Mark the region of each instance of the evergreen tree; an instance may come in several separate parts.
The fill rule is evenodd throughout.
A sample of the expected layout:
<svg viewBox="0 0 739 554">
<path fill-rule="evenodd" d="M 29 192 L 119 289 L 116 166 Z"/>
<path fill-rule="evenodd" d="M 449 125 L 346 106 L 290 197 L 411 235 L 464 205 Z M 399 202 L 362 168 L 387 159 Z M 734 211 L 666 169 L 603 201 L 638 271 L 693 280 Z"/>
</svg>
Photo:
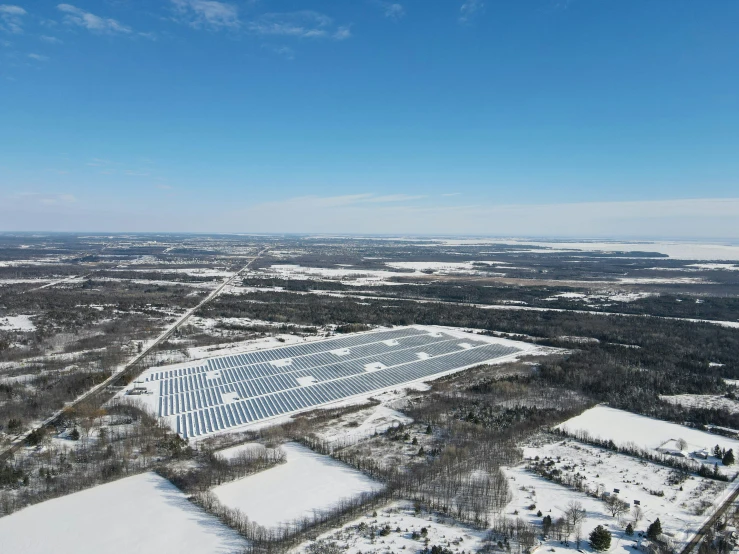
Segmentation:
<svg viewBox="0 0 739 554">
<path fill-rule="evenodd" d="M 600 525 L 599 525 L 590 533 L 590 546 L 597 551 L 604 551 L 609 549 L 611 544 L 611 533 L 607 529 Z"/>
<path fill-rule="evenodd" d="M 633 524 L 629 523 L 626 528 L 625 531 L 626 535 L 631 536 L 634 534 L 634 530 L 632 525 Z"/>
<path fill-rule="evenodd" d="M 647 537 L 651 540 L 656 540 L 662 533 L 662 528 L 661 523 L 658 517 L 654 522 L 649 525 L 647 531 Z"/>
<path fill-rule="evenodd" d="M 730 450 L 727 450 L 722 459 L 722 463 L 726 466 L 733 465 L 735 461 L 735 458 L 732 449 L 728 449 Z"/>
<path fill-rule="evenodd" d="M 551 530 L 552 524 L 552 519 L 550 515 L 547 515 L 543 517 L 542 524 L 543 535 L 548 535 L 550 528 Z"/>
<path fill-rule="evenodd" d="M 722 457 L 722 453 L 721 449 L 719 445 L 716 445 L 714 448 L 713 452 L 715 457 L 717 458 L 721 458 Z"/>
</svg>

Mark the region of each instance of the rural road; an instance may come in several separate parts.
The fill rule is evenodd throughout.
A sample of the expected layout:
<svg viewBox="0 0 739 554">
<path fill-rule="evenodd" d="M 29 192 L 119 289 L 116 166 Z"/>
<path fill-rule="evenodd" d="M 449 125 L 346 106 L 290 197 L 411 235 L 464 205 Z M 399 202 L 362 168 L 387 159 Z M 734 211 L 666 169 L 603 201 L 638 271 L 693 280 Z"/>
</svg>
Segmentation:
<svg viewBox="0 0 739 554">
<path fill-rule="evenodd" d="M 682 550 L 679 554 L 690 554 L 701 541 L 708 532 L 723 515 L 729 507 L 733 505 L 739 495 L 739 478 L 735 478 L 734 482 L 729 486 L 733 486 L 733 490 L 720 506 L 716 510 L 705 522 L 703 525 Z"/>
</svg>

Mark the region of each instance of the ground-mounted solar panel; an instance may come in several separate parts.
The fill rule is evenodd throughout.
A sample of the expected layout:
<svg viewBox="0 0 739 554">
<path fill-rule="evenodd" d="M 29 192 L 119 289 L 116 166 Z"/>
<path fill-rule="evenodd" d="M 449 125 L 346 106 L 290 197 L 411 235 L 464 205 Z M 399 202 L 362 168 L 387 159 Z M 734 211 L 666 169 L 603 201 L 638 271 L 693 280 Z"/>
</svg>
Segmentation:
<svg viewBox="0 0 739 554">
<path fill-rule="evenodd" d="M 144 377 L 155 397 L 152 401 L 160 416 L 165 418 L 184 438 L 195 438 L 314 408 L 359 395 L 366 395 L 519 353 L 525 345 L 441 329 L 411 326 L 395 329 L 355 334 L 265 350 L 214 357 L 171 369 L 157 368 Z"/>
</svg>

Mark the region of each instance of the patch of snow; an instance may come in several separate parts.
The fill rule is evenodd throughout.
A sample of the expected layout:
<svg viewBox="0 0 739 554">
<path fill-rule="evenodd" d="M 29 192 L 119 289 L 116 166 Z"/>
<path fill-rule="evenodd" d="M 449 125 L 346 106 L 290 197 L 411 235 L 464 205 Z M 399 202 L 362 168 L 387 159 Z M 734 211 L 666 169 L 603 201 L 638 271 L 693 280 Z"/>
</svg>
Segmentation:
<svg viewBox="0 0 739 554">
<path fill-rule="evenodd" d="M 144 473 L 31 506 L 0 519 L 0 552 L 31 554 L 98 554 L 102 552 L 109 554 L 179 554 L 183 552 L 202 552 L 225 554 L 239 551 L 246 547 L 246 541 L 215 518 L 207 514 L 187 500 L 184 494 L 167 480 L 153 473 Z"/>
<path fill-rule="evenodd" d="M 739 402 L 722 396 L 716 395 L 680 394 L 682 395 L 661 395 L 660 399 L 673 404 L 689 408 L 702 408 L 726 410 L 731 413 L 739 413 Z"/>
<path fill-rule="evenodd" d="M 482 548 L 485 532 L 459 525 L 451 519 L 415 513 L 412 503 L 405 501 L 393 503 L 383 510 L 378 510 L 377 516 L 367 515 L 347 524 L 340 529 L 320 535 L 317 539 L 336 544 L 341 552 L 348 554 L 380 554 L 406 552 L 410 553 L 421 552 L 424 541 L 411 538 L 413 532 L 420 533 L 423 528 L 427 528 L 427 537 L 430 545 L 437 545 L 449 548 L 454 552 L 477 552 Z M 373 526 L 378 529 L 388 527 L 392 530 L 388 536 L 369 538 L 367 531 L 362 531 L 359 526 L 363 524 L 362 528 Z M 296 548 L 295 553 L 305 553 L 311 543 L 307 541 Z M 398 527 L 402 532 L 395 532 Z"/>
<path fill-rule="evenodd" d="M 356 496 L 360 494 L 380 490 L 383 486 L 356 470 L 327 456 L 320 455 L 300 445 L 289 443 L 282 446 L 287 458 L 286 463 L 232 482 L 215 487 L 212 491 L 225 506 L 241 509 L 251 520 L 265 527 L 274 528 L 281 524 L 305 517 L 311 517 L 315 512 L 332 508 L 342 499 Z"/>
<path fill-rule="evenodd" d="M 654 419 L 601 405 L 590 409 L 558 426 L 570 432 L 587 432 L 591 437 L 611 440 L 618 445 L 634 444 L 646 450 L 656 450 L 669 441 L 683 438 L 687 442 L 690 450 L 707 450 L 712 451 L 715 445 L 739 452 L 739 441 L 673 423 Z"/>
<path fill-rule="evenodd" d="M 0 317 L 0 329 L 5 330 L 15 330 L 27 332 L 35 331 L 36 327 L 32 320 L 30 315 L 18 315 L 16 316 L 12 316 Z"/>
<path fill-rule="evenodd" d="M 693 267 L 701 269 L 710 270 L 718 270 L 739 271 L 739 265 L 735 264 L 721 263 L 702 263 L 700 264 L 688 264 L 687 268 L 688 267 Z"/>
</svg>

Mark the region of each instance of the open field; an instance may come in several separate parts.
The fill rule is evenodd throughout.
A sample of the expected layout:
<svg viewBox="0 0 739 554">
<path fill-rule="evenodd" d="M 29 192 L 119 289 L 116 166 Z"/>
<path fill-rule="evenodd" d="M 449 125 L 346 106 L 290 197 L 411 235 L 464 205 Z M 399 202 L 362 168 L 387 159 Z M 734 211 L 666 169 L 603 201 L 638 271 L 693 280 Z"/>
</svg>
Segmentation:
<svg viewBox="0 0 739 554">
<path fill-rule="evenodd" d="M 0 518 L 0 551 L 9 553 L 40 554 L 98 554 L 102 552 L 113 554 L 178 554 L 182 552 L 195 552 L 219 554 L 232 554 L 245 546 L 245 541 L 227 527 L 189 502 L 184 495 L 166 480 L 151 472 L 120 480 L 27 508 L 4 518 Z"/>
<path fill-rule="evenodd" d="M 287 457 L 287 463 L 254 475 L 214 488 L 213 492 L 222 504 L 231 508 L 237 508 L 243 512 L 253 521 L 264 527 L 273 528 L 285 523 L 311 516 L 315 513 L 334 507 L 339 501 L 381 489 L 383 485 L 373 481 L 357 471 L 326 456 L 319 455 L 304 447 L 293 443 L 282 445 Z"/>
<path fill-rule="evenodd" d="M 560 427 L 571 433 L 586 433 L 592 437 L 612 441 L 618 446 L 635 445 L 642 449 L 655 451 L 660 448 L 664 452 L 678 452 L 677 442 L 681 439 L 686 441 L 685 453 L 702 450 L 711 452 L 717 444 L 723 449 L 731 449 L 739 453 L 739 440 L 709 433 L 668 422 L 658 420 L 603 406 L 597 406 L 564 423 Z"/>
</svg>

